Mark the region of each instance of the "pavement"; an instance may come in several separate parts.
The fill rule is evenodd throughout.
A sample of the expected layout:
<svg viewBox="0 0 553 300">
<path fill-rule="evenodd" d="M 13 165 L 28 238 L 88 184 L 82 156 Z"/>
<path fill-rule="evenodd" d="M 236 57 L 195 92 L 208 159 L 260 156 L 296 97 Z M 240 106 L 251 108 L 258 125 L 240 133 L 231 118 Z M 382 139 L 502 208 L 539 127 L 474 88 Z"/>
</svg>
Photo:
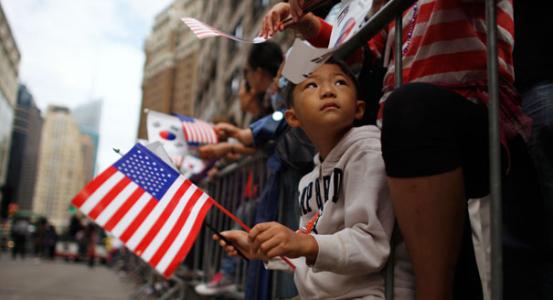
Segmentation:
<svg viewBox="0 0 553 300">
<path fill-rule="evenodd" d="M 129 279 L 102 265 L 91 268 L 83 263 L 66 262 L 62 260 L 49 261 L 31 258 L 12 260 L 10 255 L 0 254 L 0 300 L 71 300 L 75 299 L 94 300 L 129 299 L 130 295 L 136 290 L 136 286 Z"/>
</svg>

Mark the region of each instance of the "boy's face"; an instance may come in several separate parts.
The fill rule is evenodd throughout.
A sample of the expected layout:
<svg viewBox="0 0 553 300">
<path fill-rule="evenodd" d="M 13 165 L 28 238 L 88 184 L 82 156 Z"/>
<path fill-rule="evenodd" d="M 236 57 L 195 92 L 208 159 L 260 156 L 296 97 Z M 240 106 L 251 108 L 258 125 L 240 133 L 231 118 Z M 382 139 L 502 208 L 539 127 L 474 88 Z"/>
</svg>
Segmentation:
<svg viewBox="0 0 553 300">
<path fill-rule="evenodd" d="M 295 87 L 292 93 L 294 106 L 288 110 L 286 114 L 287 120 L 290 126 L 295 127 L 301 127 L 307 131 L 312 130 L 340 130 L 350 127 L 354 120 L 358 120 L 362 118 L 364 111 L 364 103 L 357 100 L 355 85 L 351 78 L 344 73 L 338 65 L 332 64 L 323 64 L 306 79 Z"/>
</svg>

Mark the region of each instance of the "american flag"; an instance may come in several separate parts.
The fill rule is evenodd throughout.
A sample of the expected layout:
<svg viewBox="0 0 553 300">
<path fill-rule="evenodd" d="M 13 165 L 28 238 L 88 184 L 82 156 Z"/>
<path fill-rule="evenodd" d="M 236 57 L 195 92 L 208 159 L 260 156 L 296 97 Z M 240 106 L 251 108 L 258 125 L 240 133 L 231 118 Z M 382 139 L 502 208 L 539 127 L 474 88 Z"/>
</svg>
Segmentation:
<svg viewBox="0 0 553 300">
<path fill-rule="evenodd" d="M 169 277 L 185 257 L 193 245 L 207 212 L 215 201 L 142 145 L 137 144 L 125 155 L 84 187 L 71 203 L 99 225 L 119 239 L 132 251 L 164 276 Z"/>
<path fill-rule="evenodd" d="M 205 24 L 193 18 L 186 17 L 181 19 L 193 32 L 197 37 L 199 39 L 204 39 L 210 37 L 224 37 L 236 41 L 240 42 L 253 43 L 261 43 L 266 41 L 266 39 L 261 37 L 256 37 L 252 40 L 246 40 L 240 37 L 234 36 L 223 32 L 211 26 Z"/>
<path fill-rule="evenodd" d="M 196 146 L 204 144 L 211 144 L 218 143 L 218 139 L 214 129 L 212 125 L 201 120 L 190 117 L 177 114 L 176 116 L 182 121 L 182 126 L 184 133 L 184 137 L 188 144 L 192 146 Z"/>
</svg>

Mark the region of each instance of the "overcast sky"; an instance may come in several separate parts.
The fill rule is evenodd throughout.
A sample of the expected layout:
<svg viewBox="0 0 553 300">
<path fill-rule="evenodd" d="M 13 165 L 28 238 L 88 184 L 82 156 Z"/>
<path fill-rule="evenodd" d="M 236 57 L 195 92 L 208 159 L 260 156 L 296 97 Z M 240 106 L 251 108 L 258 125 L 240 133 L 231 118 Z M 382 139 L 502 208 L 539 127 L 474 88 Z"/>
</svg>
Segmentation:
<svg viewBox="0 0 553 300">
<path fill-rule="evenodd" d="M 101 127 L 98 161 L 100 172 L 115 161 L 118 157 L 111 149 L 115 147 L 127 151 L 134 143 L 136 138 L 141 97 L 141 84 L 144 58 L 143 43 L 150 31 L 155 15 L 168 6 L 172 0 L 0 0 L 22 56 L 20 67 L 20 81 L 28 86 L 38 105 L 44 112 L 48 104 L 64 105 L 71 108 L 94 99 L 104 99 Z"/>
</svg>

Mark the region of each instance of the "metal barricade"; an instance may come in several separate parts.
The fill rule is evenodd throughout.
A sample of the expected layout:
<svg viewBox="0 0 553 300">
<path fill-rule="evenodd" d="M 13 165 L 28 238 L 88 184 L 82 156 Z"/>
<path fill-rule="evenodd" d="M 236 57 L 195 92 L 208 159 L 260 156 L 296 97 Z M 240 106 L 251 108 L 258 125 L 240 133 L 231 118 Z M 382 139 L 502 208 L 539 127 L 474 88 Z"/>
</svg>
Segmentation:
<svg viewBox="0 0 553 300">
<path fill-rule="evenodd" d="M 219 172 L 212 180 L 204 182 L 202 185 L 208 194 L 230 211 L 234 213 L 248 225 L 253 225 L 255 201 L 265 186 L 268 173 L 266 166 L 266 157 L 262 155 L 255 155 L 228 166 Z M 222 249 L 212 239 L 213 232 L 203 228 L 194 247 L 193 270 L 204 272 L 204 280 L 209 280 L 221 268 Z M 211 209 L 205 220 L 218 231 L 222 231 L 235 228 L 240 229 L 233 221 L 217 209 Z M 244 286 L 247 264 L 243 259 L 237 259 L 235 279 L 239 291 L 243 290 Z M 245 188 L 249 190 L 245 194 Z"/>
<path fill-rule="evenodd" d="M 490 187 L 491 209 L 490 213 L 491 227 L 491 297 L 495 300 L 503 299 L 502 240 L 501 176 L 500 170 L 501 166 L 500 155 L 499 122 L 499 94 L 498 63 L 496 13 L 497 9 L 495 0 L 485 0 L 487 34 L 488 80 L 489 101 L 488 105 L 489 119 L 489 147 L 490 169 Z M 401 57 L 402 42 L 401 17 L 403 12 L 413 4 L 416 0 L 390 0 L 383 6 L 381 10 L 371 17 L 360 31 L 347 42 L 340 50 L 335 53 L 336 57 L 344 59 L 351 55 L 357 49 L 365 45 L 366 41 L 375 35 L 389 23 L 395 17 L 398 25 L 395 29 L 395 45 L 396 57 Z M 402 85 L 402 59 L 396 61 L 395 68 L 396 87 Z M 393 282 L 393 274 L 387 272 L 387 291 L 392 290 Z M 387 292 L 387 299 L 393 299 L 393 292 Z"/>
</svg>

